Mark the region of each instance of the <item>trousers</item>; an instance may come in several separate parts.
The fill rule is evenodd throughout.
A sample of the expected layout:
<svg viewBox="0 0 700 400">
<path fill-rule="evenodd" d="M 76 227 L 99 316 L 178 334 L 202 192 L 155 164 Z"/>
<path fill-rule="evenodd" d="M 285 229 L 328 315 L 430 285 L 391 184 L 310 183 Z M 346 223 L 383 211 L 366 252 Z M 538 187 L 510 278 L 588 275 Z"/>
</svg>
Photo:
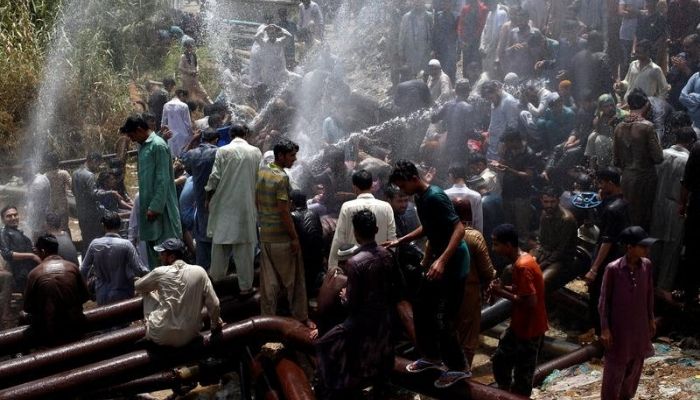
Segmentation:
<svg viewBox="0 0 700 400">
<path fill-rule="evenodd" d="M 308 305 L 305 284 L 305 277 L 302 256 L 300 251 L 295 255 L 291 254 L 290 249 L 291 242 L 284 242 L 280 243 L 261 243 L 262 253 L 260 275 L 261 315 L 277 315 L 277 301 L 280 294 L 284 294 L 288 302 L 292 317 L 300 321 L 306 321 L 308 317 Z"/>
<path fill-rule="evenodd" d="M 529 397 L 532 391 L 533 379 L 539 353 L 544 337 L 543 335 L 532 339 L 522 339 L 517 337 L 509 327 L 503 336 L 500 340 L 497 348 L 492 358 L 493 370 L 493 374 L 499 388 Z"/>
<path fill-rule="evenodd" d="M 225 278 L 228 273 L 229 261 L 230 257 L 233 257 L 238 278 L 238 283 L 240 290 L 249 290 L 253 288 L 254 272 L 254 267 L 255 243 L 219 244 L 213 243 L 211 246 L 211 264 L 209 272 L 212 281 L 216 281 Z"/>
<path fill-rule="evenodd" d="M 644 358 L 639 357 L 623 361 L 616 360 L 605 357 L 604 362 L 604 366 L 603 379 L 601 391 L 601 400 L 629 400 L 634 397 L 640 378 L 643 368 L 643 364 Z"/>
</svg>

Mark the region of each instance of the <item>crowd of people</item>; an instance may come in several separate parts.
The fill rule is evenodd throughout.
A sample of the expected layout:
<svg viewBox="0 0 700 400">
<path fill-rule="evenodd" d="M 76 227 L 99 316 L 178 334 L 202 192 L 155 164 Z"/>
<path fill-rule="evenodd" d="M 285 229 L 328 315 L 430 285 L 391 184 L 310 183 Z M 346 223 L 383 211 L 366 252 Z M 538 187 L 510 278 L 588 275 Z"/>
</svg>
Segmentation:
<svg viewBox="0 0 700 400">
<path fill-rule="evenodd" d="M 326 40 L 329 4 L 301 0 L 296 23 L 284 8 L 257 28 L 247 67 L 226 69 L 220 94 L 212 101 L 199 81 L 195 39 L 184 35 L 178 81 L 148 82 L 148 111 L 130 116 L 121 127 L 121 156 L 103 169 L 101 155 L 92 152 L 72 176 L 49 154 L 40 173 L 26 168 L 28 236 L 19 231 L 19 208 L 3 207 L 2 255 L 8 267 L 0 273 L 2 325 L 11 326 L 10 293 L 24 291 L 24 309 L 42 331 L 59 333 L 45 337 L 49 345 L 77 337 L 74 324 L 56 324 L 56 320 L 80 321 L 82 303 L 92 296 L 100 306 L 142 294 L 154 300 L 147 313 L 150 340 L 163 345 L 183 346 L 198 334 L 201 306 L 207 306 L 214 330 L 221 327 L 218 300 L 211 284 L 235 273 L 242 299 L 259 291 L 262 315 L 288 315 L 307 325 L 316 344 L 319 362 L 317 396 L 330 399 L 352 398 L 370 384 L 377 399 L 393 365 L 393 347 L 397 340 L 412 341 L 421 357 L 407 366 L 407 371 L 441 370 L 435 386 L 442 389 L 468 377 L 479 339 L 479 313 L 483 303 L 501 297 L 513 303 L 511 322 L 493 356 L 493 374 L 499 388 L 529 397 L 538 356 L 548 325 L 546 296 L 579 276 L 588 284 L 589 324 L 606 349 L 602 399 L 632 399 L 655 333 L 654 290 L 691 305 L 698 302 L 700 250 L 700 83 L 700 4 L 695 0 L 434 0 L 391 1 L 383 5 L 386 35 L 383 51 L 393 104 L 382 103 L 349 89 L 341 57 Z M 372 138 L 356 132 L 419 110 L 429 110 L 427 119 Z M 124 183 L 128 140 L 138 146 L 138 193 L 130 196 Z M 73 191 L 82 241 L 80 266 L 70 236 L 67 194 Z M 350 7 L 359 19 L 366 4 L 355 0 Z M 58 296 L 50 287 L 71 288 Z M 309 299 L 316 298 L 317 310 L 309 310 Z M 152 291 L 177 301 L 160 301 Z M 297 161 L 300 150 L 311 157 Z"/>
</svg>

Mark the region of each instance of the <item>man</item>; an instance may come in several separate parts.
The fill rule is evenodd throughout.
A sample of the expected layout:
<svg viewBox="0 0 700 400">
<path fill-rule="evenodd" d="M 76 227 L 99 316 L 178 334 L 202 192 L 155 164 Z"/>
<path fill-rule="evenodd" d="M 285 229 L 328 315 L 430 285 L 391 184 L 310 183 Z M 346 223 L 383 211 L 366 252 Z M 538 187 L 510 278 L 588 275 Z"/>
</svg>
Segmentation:
<svg viewBox="0 0 700 400">
<path fill-rule="evenodd" d="M 633 399 L 641 376 L 645 357 L 650 357 L 655 353 L 650 340 L 655 336 L 656 328 L 654 313 L 654 286 L 652 265 L 648 257 L 649 249 L 657 240 L 652 238 L 639 226 L 633 226 L 623 230 L 619 236 L 619 240 L 626 250 L 626 254 L 608 265 L 605 270 L 599 306 L 600 320 L 602 329 L 601 340 L 605 348 L 603 381 L 601 391 L 601 400 Z"/>
<path fill-rule="evenodd" d="M 151 81 L 149 80 L 146 85 L 146 89 L 149 94 L 148 97 L 148 111 L 155 116 L 156 127 L 155 130 L 160 130 L 160 126 L 162 119 L 164 105 L 169 101 L 169 91 L 164 88 L 175 86 L 175 81 L 171 78 L 164 78 L 162 83 Z"/>
<path fill-rule="evenodd" d="M 469 377 L 463 352 L 456 336 L 455 322 L 463 296 L 465 278 L 469 271 L 469 252 L 464 241 L 464 228 L 454 210 L 452 203 L 444 192 L 439 188 L 429 184 L 421 178 L 415 165 L 407 160 L 400 160 L 396 164 L 389 180 L 407 194 L 416 196 L 416 204 L 421 226 L 409 234 L 387 244 L 390 248 L 427 236 L 429 244 L 421 265 L 425 269 L 420 296 L 414 305 L 414 316 L 417 343 L 422 358 L 408 365 L 407 370 L 415 373 L 428 369 L 438 369 L 443 371 L 434 384 L 439 388 L 450 386 L 459 380 Z"/>
<path fill-rule="evenodd" d="M 498 226 L 492 233 L 493 252 L 502 256 L 512 263 L 512 286 L 503 286 L 499 280 L 493 281 L 489 289 L 493 294 L 509 300 L 513 303 L 510 326 L 500 340 L 495 353 L 492 358 L 494 377 L 500 389 L 529 397 L 532 391 L 534 373 L 543 339 L 548 327 L 543 276 L 537 261 L 528 253 L 521 250 L 518 245 L 519 241 L 518 232 L 513 225 L 506 224 Z"/>
<path fill-rule="evenodd" d="M 577 241 L 578 224 L 573 214 L 560 205 L 561 192 L 553 187 L 547 187 L 541 192 L 540 199 L 543 211 L 540 218 L 539 233 L 539 247 L 534 255 L 545 275 L 556 277 L 546 279 L 554 289 L 560 287 L 578 275 L 578 271 L 572 271 Z"/>
<path fill-rule="evenodd" d="M 671 66 L 668 73 L 667 80 L 671 87 L 668 96 L 668 100 L 675 109 L 687 108 L 679 98 L 683 89 L 687 84 L 689 80 L 695 73 L 700 71 L 700 35 L 694 33 L 684 38 L 682 42 L 683 52 L 676 55 L 670 58 Z M 693 90 L 694 84 L 689 87 L 690 90 L 685 94 L 694 92 Z M 700 124 L 696 123 L 699 128 Z"/>
<path fill-rule="evenodd" d="M 621 179 L 622 191 L 629 204 L 629 211 L 632 224 L 642 226 L 645 230 L 650 228 L 653 204 L 657 186 L 657 174 L 655 166 L 663 161 L 663 154 L 653 124 L 645 119 L 644 115 L 648 112 L 650 104 L 645 94 L 638 89 L 629 94 L 627 100 L 631 113 L 615 128 L 613 142 L 613 164 L 622 170 Z"/>
<path fill-rule="evenodd" d="M 205 188 L 211 175 L 218 147 L 216 145 L 220 136 L 217 130 L 208 129 L 201 133 L 201 141 L 196 148 L 191 148 L 183 154 L 182 161 L 186 171 L 192 178 L 196 210 L 194 225 L 192 234 L 196 242 L 196 263 L 208 271 L 210 270 L 212 249 L 211 238 L 207 235 L 208 227 L 209 210 L 206 203 L 206 192 Z M 189 147 L 196 145 L 199 141 L 194 139 L 199 137 L 196 134 L 191 143 Z"/>
<path fill-rule="evenodd" d="M 324 261 L 327 249 L 323 239 L 323 228 L 319 215 L 308 208 L 306 196 L 300 190 L 293 190 L 290 195 L 290 199 L 293 206 L 291 213 L 300 242 L 300 246 L 304 265 L 306 289 L 308 298 L 315 297 L 320 286 L 324 270 Z"/>
<path fill-rule="evenodd" d="M 535 71 L 536 55 L 534 51 L 530 47 L 530 38 L 541 33 L 538 29 L 530 26 L 530 20 L 527 12 L 519 7 L 512 7 L 509 12 L 511 17 L 511 21 L 512 27 L 503 39 L 504 41 L 504 53 L 501 59 L 502 67 L 504 73 L 512 72 L 517 74 L 520 78 L 525 79 L 533 77 Z"/>
<path fill-rule="evenodd" d="M 249 133 L 248 126 L 240 124 L 231 125 L 229 133 L 233 140 L 227 145 L 218 149 L 206 188 L 209 211 L 207 235 L 212 238 L 212 252 L 210 276 L 215 281 L 224 278 L 227 274 L 230 259 L 232 253 L 238 276 L 239 287 L 243 296 L 251 292 L 254 278 L 253 267 L 257 234 L 255 208 L 255 184 L 262 155 L 259 149 L 249 144 L 245 139 Z"/>
<path fill-rule="evenodd" d="M 444 191 L 454 202 L 454 198 L 465 198 L 470 204 L 470 212 L 471 216 L 470 225 L 477 229 L 479 232 L 483 231 L 483 218 L 482 197 L 480 193 L 470 189 L 466 185 L 467 172 L 465 167 L 459 164 L 454 164 L 450 166 L 448 175 L 454 186 Z"/>
<path fill-rule="evenodd" d="M 204 269 L 199 266 L 184 263 L 185 244 L 179 239 L 169 238 L 153 249 L 158 252 L 161 265 L 135 282 L 135 291 L 144 296 L 144 314 L 147 328 L 146 335 L 147 339 L 161 346 L 181 347 L 189 343 L 198 336 L 202 323 L 201 314 L 202 308 L 206 307 L 209 317 L 212 332 L 221 331 L 223 323 L 220 317 L 220 304 L 211 282 Z"/>
<path fill-rule="evenodd" d="M 458 21 L 457 30 L 459 41 L 459 45 L 462 51 L 463 71 L 462 77 L 467 78 L 467 67 L 470 62 L 475 62 L 481 65 L 481 55 L 479 49 L 481 37 L 490 12 L 488 6 L 480 0 L 470 0 L 461 8 Z"/>
<path fill-rule="evenodd" d="M 394 214 L 394 218 L 396 226 L 396 236 L 400 237 L 404 236 L 413 231 L 420 226 L 415 206 L 412 202 L 410 202 L 409 196 L 404 193 L 395 185 L 385 185 L 384 196 L 386 200 L 392 208 Z"/>
<path fill-rule="evenodd" d="M 499 150 L 502 135 L 509 129 L 514 129 L 518 127 L 519 107 L 519 101 L 502 89 L 502 84 L 496 81 L 488 81 L 483 84 L 480 90 L 482 98 L 492 103 L 490 120 L 488 130 L 488 137 L 487 142 L 488 144 L 486 157 L 490 160 L 500 160 L 501 156 Z"/>
<path fill-rule="evenodd" d="M 667 14 L 671 54 L 676 54 L 682 48 L 682 43 L 687 36 L 696 33 L 696 28 L 700 20 L 700 3 L 696 0 L 672 0 L 668 2 L 668 9 Z"/>
<path fill-rule="evenodd" d="M 614 81 L 609 59 L 604 51 L 604 37 L 599 31 L 591 31 L 588 36 L 586 45 L 584 49 L 575 54 L 571 62 L 571 67 L 567 74 L 573 85 L 573 95 L 576 102 L 581 103 L 585 98 L 587 93 L 595 99 L 604 94 L 608 93 L 612 93 L 612 86 Z M 583 1 L 581 4 L 588 3 Z"/>
<path fill-rule="evenodd" d="M 285 29 L 273 24 L 271 24 L 258 31 L 255 42 L 252 46 L 251 51 L 250 61 L 248 69 L 250 82 L 253 87 L 264 85 L 267 89 L 272 90 L 277 88 L 287 81 L 291 74 L 287 68 L 284 50 L 288 41 L 292 40 L 291 34 Z"/>
<path fill-rule="evenodd" d="M 309 0 L 301 0 L 299 7 L 299 21 L 298 26 L 300 39 L 308 45 L 313 44 L 314 39 L 322 40 L 324 33 L 324 20 L 322 12 L 319 6 L 316 2 Z"/>
<path fill-rule="evenodd" d="M 103 216 L 101 221 L 106 233 L 103 237 L 95 239 L 88 248 L 79 271 L 88 283 L 94 279 L 94 290 L 96 301 L 99 306 L 105 305 L 134 297 L 134 279 L 149 273 L 148 268 L 142 264 L 135 247 L 131 242 L 118 236 L 121 225 L 121 219 L 117 213 L 108 212 Z"/>
<path fill-rule="evenodd" d="M 373 213 L 367 209 L 361 209 L 352 216 L 352 221 L 354 240 L 360 246 L 353 257 L 348 260 L 345 269 L 347 273 L 347 287 L 340 292 L 341 300 L 348 310 L 348 316 L 345 321 L 322 336 L 316 343 L 319 357 L 320 386 L 317 392 L 319 399 L 352 399 L 362 397 L 361 392 L 365 385 L 373 384 L 373 398 L 382 398 L 380 394 L 374 391 L 384 385 L 394 365 L 394 353 L 391 332 L 392 328 L 391 317 L 395 301 L 392 291 L 392 283 L 395 279 L 393 257 L 390 252 L 377 244 L 375 237 L 378 230 L 378 225 Z"/>
<path fill-rule="evenodd" d="M 458 30 L 457 19 L 451 10 L 452 5 L 450 0 L 439 0 L 434 17 L 434 25 L 432 37 L 432 48 L 436 58 L 442 66 L 443 70 L 453 83 L 456 77 L 457 61 L 457 28 Z"/>
<path fill-rule="evenodd" d="M 683 263 L 682 280 L 687 301 L 698 302 L 698 289 L 700 282 L 700 268 L 698 268 L 700 261 L 700 246 L 696 245 L 700 242 L 700 142 L 696 142 L 691 149 L 681 183 L 681 191 L 679 213 L 681 216 L 685 216 L 685 233 L 684 237 L 685 253 L 685 258 Z"/>
<path fill-rule="evenodd" d="M 667 82 L 664 74 L 660 67 L 651 59 L 652 43 L 646 40 L 637 42 L 635 55 L 637 59 L 631 62 L 627 73 L 623 82 L 619 82 L 614 85 L 619 88 L 621 83 L 627 86 L 627 91 L 625 95 L 626 99 L 634 89 L 641 89 L 647 96 L 664 98 L 670 88 Z"/>
<path fill-rule="evenodd" d="M 182 84 L 183 89 L 187 91 L 189 99 L 198 101 L 208 105 L 213 103 L 211 99 L 199 81 L 199 69 L 198 58 L 196 52 L 196 43 L 194 39 L 186 35 L 182 39 L 183 54 L 181 55 L 178 67 L 178 71 Z"/>
<path fill-rule="evenodd" d="M 693 121 L 693 126 L 696 131 L 700 131 L 700 72 L 697 72 L 692 75 L 683 88 L 679 97 L 680 102 L 687 110 Z"/>
<path fill-rule="evenodd" d="M 659 0 L 645 0 L 645 9 L 638 19 L 638 24 L 636 30 L 635 40 L 638 42 L 645 40 L 651 42 L 653 50 L 652 53 L 654 59 L 657 60 L 661 69 L 664 73 L 668 73 L 668 32 L 669 28 L 666 17 L 666 9 L 662 14 L 661 7 L 658 7 Z"/>
<path fill-rule="evenodd" d="M 485 3 L 489 11 L 485 21 L 483 30 L 481 34 L 479 46 L 479 52 L 481 52 L 483 69 L 487 74 L 489 79 L 496 79 L 499 73 L 497 64 L 499 39 L 501 30 L 503 26 L 508 20 L 507 8 L 499 4 L 498 0 L 486 0 Z"/>
<path fill-rule="evenodd" d="M 599 195 L 602 201 L 596 211 L 595 225 L 599 228 L 598 242 L 593 263 L 584 278 L 588 285 L 589 299 L 589 309 L 591 321 L 594 326 L 596 334 L 600 334 L 600 317 L 598 313 L 598 305 L 604 270 L 609 263 L 620 257 L 623 253 L 617 244 L 619 236 L 623 229 L 630 226 L 627 201 L 623 198 L 620 186 L 620 174 L 614 169 L 605 169 L 596 172 L 596 184 L 599 190 Z"/>
<path fill-rule="evenodd" d="M 181 237 L 182 233 L 174 175 L 171 163 L 171 155 L 170 150 L 164 140 L 148 129 L 148 125 L 140 115 L 133 115 L 127 118 L 120 131 L 125 134 L 134 142 L 140 144 L 138 155 L 139 213 L 139 239 L 147 243 L 150 269 L 155 268 L 158 264 L 158 258 L 153 249 L 154 245 L 172 237 Z"/>
<path fill-rule="evenodd" d="M 334 268 L 338 266 L 337 255 L 339 247 L 344 244 L 355 244 L 353 229 L 351 223 L 353 215 L 359 211 L 365 209 L 371 210 L 376 219 L 377 223 L 378 231 L 375 239 L 381 243 L 396 240 L 396 227 L 393 210 L 387 202 L 375 199 L 372 193 L 372 188 L 373 178 L 371 173 L 365 170 L 356 171 L 352 176 L 352 180 L 353 192 L 357 194 L 357 199 L 343 203 L 340 210 L 328 260 L 328 268 Z"/>
<path fill-rule="evenodd" d="M 280 7 L 278 10 L 278 14 L 279 20 L 277 24 L 279 26 L 283 29 L 289 32 L 291 36 L 290 40 L 285 40 L 284 55 L 285 53 L 286 63 L 287 67 L 293 69 L 296 65 L 295 50 L 295 37 L 298 31 L 297 24 L 292 21 L 288 19 L 288 11 L 286 7 Z"/>
<path fill-rule="evenodd" d="M 628 71 L 629 61 L 632 54 L 634 41 L 639 17 L 644 6 L 644 0 L 619 0 L 618 13 L 622 19 L 619 30 L 619 42 L 621 49 L 620 76 L 626 75 Z M 608 34 L 612 35 L 615 33 L 611 32 Z"/>
<path fill-rule="evenodd" d="M 41 262 L 41 260 L 33 251 L 33 245 L 30 238 L 26 236 L 18 229 L 20 220 L 18 210 L 15 206 L 6 206 L 0 212 L 4 226 L 0 234 L 0 247 L 3 259 L 7 262 L 14 281 L 14 289 L 21 292 L 25 289 L 28 273 Z"/>
<path fill-rule="evenodd" d="M 50 203 L 47 211 L 57 214 L 60 220 L 60 228 L 70 234 L 68 225 L 69 219 L 69 214 L 68 195 L 71 189 L 71 175 L 65 170 L 60 168 L 58 155 L 52 152 L 45 155 L 43 160 L 43 164 L 45 172 L 44 174 L 48 180 L 50 185 Z"/>
<path fill-rule="evenodd" d="M 58 255 L 65 260 L 77 265 L 79 265 L 77 250 L 68 232 L 62 229 L 61 228 L 62 221 L 58 214 L 49 211 L 46 216 L 46 232 L 56 237 L 59 244 L 59 248 Z"/>
<path fill-rule="evenodd" d="M 431 59 L 428 64 L 427 82 L 426 82 L 430 91 L 432 101 L 439 104 L 442 104 L 448 101 L 452 98 L 452 84 L 449 77 L 442 69 L 440 61 L 436 59 Z"/>
<path fill-rule="evenodd" d="M 663 162 L 657 166 L 658 182 L 652 217 L 651 233 L 661 241 L 661 250 L 658 256 L 656 264 L 657 277 L 656 284 L 659 288 L 669 291 L 673 290 L 680 261 L 682 247 L 683 227 L 684 219 L 677 213 L 681 203 L 681 183 L 691 149 L 696 141 L 696 134 L 690 126 L 675 129 L 676 144 L 667 149 L 663 150 Z"/>
<path fill-rule="evenodd" d="M 549 94 L 546 100 L 547 107 L 541 117 L 537 119 L 537 129 L 542 138 L 542 144 L 545 151 L 550 152 L 558 145 L 566 142 L 575 125 L 575 114 L 573 110 L 565 105 L 562 97 L 556 91 Z"/>
<path fill-rule="evenodd" d="M 611 166 L 613 161 L 613 137 L 614 129 L 623 118 L 627 116 L 627 112 L 617 107 L 615 99 L 612 94 L 603 94 L 597 100 L 597 107 L 593 124 L 594 129 L 588 137 L 583 155 L 588 159 L 588 167 L 594 170 L 602 170 Z"/>
<path fill-rule="evenodd" d="M 30 272 L 27 278 L 27 285 L 24 295 L 24 311 L 29 314 L 28 318 L 32 333 L 43 345 L 54 346 L 73 341 L 81 337 L 84 328 L 85 318 L 83 314 L 83 305 L 89 298 L 88 290 L 76 265 L 62 259 L 58 254 L 58 243 L 54 236 L 46 234 L 39 237 L 36 243 L 36 247 L 41 263 Z"/>
<path fill-rule="evenodd" d="M 290 190 L 289 178 L 284 169 L 293 167 L 299 147 L 296 143 L 283 138 L 273 148 L 275 161 L 258 171 L 258 178 L 255 191 L 257 208 L 259 216 L 261 250 L 262 254 L 260 275 L 261 309 L 262 315 L 277 315 L 277 299 L 283 294 L 287 299 L 292 316 L 315 330 L 315 325 L 308 318 L 308 308 L 305 285 L 304 269 L 299 240 L 291 215 Z"/>
<path fill-rule="evenodd" d="M 474 108 L 467 101 L 471 88 L 468 80 L 460 79 L 455 86 L 456 99 L 449 101 L 440 107 L 438 111 L 431 116 L 431 122 L 435 123 L 439 121 L 443 121 L 446 132 L 446 138 L 440 164 L 446 167 L 453 163 L 457 163 L 464 164 L 467 160 L 469 153 L 469 149 L 467 145 L 468 140 L 475 137 L 476 123 L 477 116 L 474 113 Z M 445 173 L 442 167 L 440 173 Z"/>
<path fill-rule="evenodd" d="M 173 158 L 179 157 L 190 140 L 193 134 L 192 122 L 188 105 L 185 103 L 188 98 L 188 91 L 184 89 L 177 89 L 173 98 L 164 105 L 161 126 L 168 128 L 172 135 L 168 140 L 168 145 Z"/>
<path fill-rule="evenodd" d="M 99 170 L 102 159 L 101 153 L 93 152 L 87 155 L 86 162 L 75 171 L 72 176 L 72 191 L 75 197 L 77 215 L 82 239 L 82 251 L 85 252 L 92 240 L 103 235 L 102 227 L 99 221 L 102 215 L 102 211 L 95 196 L 96 184 L 96 174 Z"/>
<path fill-rule="evenodd" d="M 398 41 L 399 43 L 399 57 L 402 63 L 407 69 L 405 74 L 412 79 L 416 77 L 421 70 L 425 70 L 430 59 L 432 44 L 433 19 L 431 14 L 425 8 L 425 4 L 423 0 L 412 0 L 412 9 L 403 16 L 400 24 Z"/>
</svg>

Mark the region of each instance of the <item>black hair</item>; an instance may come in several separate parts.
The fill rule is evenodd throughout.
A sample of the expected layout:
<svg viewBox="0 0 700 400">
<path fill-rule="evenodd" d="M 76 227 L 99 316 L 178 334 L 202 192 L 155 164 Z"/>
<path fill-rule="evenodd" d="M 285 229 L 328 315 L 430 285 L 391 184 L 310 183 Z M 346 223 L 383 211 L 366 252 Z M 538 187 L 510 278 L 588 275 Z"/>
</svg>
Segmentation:
<svg viewBox="0 0 700 400">
<path fill-rule="evenodd" d="M 188 107 L 189 111 L 192 112 L 196 111 L 199 107 L 199 103 L 197 101 L 191 100 L 189 100 L 185 102 Z"/>
<path fill-rule="evenodd" d="M 586 46 L 592 52 L 598 52 L 603 51 L 604 47 L 604 36 L 598 31 L 594 30 L 589 32 Z"/>
<path fill-rule="evenodd" d="M 502 143 L 503 142 L 520 142 L 522 141 L 522 137 L 518 131 L 517 129 L 509 128 L 507 128 L 505 132 L 503 134 L 501 138 Z"/>
<path fill-rule="evenodd" d="M 488 164 L 487 159 L 484 155 L 480 154 L 472 154 L 470 157 L 469 162 L 468 160 L 469 165 L 480 163 Z"/>
<path fill-rule="evenodd" d="M 377 224 L 375 215 L 371 211 L 367 209 L 363 209 L 355 213 L 352 217 L 352 222 L 354 231 L 358 234 L 361 238 L 366 239 L 374 238 L 376 234 Z"/>
<path fill-rule="evenodd" d="M 273 146 L 273 152 L 275 159 L 279 158 L 280 156 L 288 154 L 299 151 L 299 146 L 294 142 L 286 138 L 282 138 Z"/>
<path fill-rule="evenodd" d="M 648 98 L 642 89 L 638 88 L 634 88 L 627 96 L 627 103 L 629 106 L 630 110 L 638 110 L 643 108 L 648 102 Z"/>
<path fill-rule="evenodd" d="M 50 169 L 54 169 L 58 168 L 59 164 L 59 158 L 57 154 L 53 152 L 49 152 L 51 153 L 47 153 L 44 157 L 44 164 L 45 168 Z"/>
<path fill-rule="evenodd" d="M 328 164 L 333 165 L 341 163 L 345 161 L 345 155 L 344 151 L 334 147 L 330 147 L 324 154 L 325 159 Z"/>
<path fill-rule="evenodd" d="M 290 200 L 294 207 L 299 208 L 305 208 L 306 206 L 307 198 L 305 194 L 299 190 L 295 189 L 290 192 Z"/>
<path fill-rule="evenodd" d="M 102 159 L 103 158 L 101 153 L 97 152 L 91 152 L 87 154 L 86 160 L 89 161 L 101 161 Z"/>
<path fill-rule="evenodd" d="M 44 234 L 40 236 L 36 239 L 35 247 L 39 250 L 43 250 L 46 254 L 50 255 L 54 255 L 58 253 L 59 244 L 55 236 L 50 234 Z"/>
<path fill-rule="evenodd" d="M 597 181 L 598 180 L 606 182 L 610 182 L 616 185 L 616 186 L 620 186 L 620 177 L 621 179 L 620 173 L 616 170 L 612 168 L 606 168 L 596 172 L 595 176 Z"/>
<path fill-rule="evenodd" d="M 456 163 L 451 165 L 450 165 L 448 169 L 448 173 L 455 179 L 466 179 L 467 177 L 467 173 L 466 169 L 463 164 L 460 164 Z"/>
<path fill-rule="evenodd" d="M 676 130 L 674 133 L 676 137 L 676 143 L 681 144 L 686 144 L 693 143 L 697 140 L 697 136 L 695 132 L 692 127 L 683 127 L 683 128 Z"/>
<path fill-rule="evenodd" d="M 686 127 L 692 127 L 692 120 L 689 114 L 685 111 L 680 110 L 672 112 L 669 118 L 669 126 L 676 129 Z"/>
<path fill-rule="evenodd" d="M 164 78 L 162 81 L 164 87 L 172 87 L 176 85 L 176 83 L 174 79 L 172 78 Z"/>
<path fill-rule="evenodd" d="M 480 88 L 480 93 L 482 97 L 484 97 L 486 93 L 493 93 L 498 91 L 501 87 L 501 83 L 495 80 L 490 80 L 483 83 Z"/>
<path fill-rule="evenodd" d="M 97 178 L 96 183 L 97 188 L 104 189 L 106 184 L 110 177 L 114 177 L 114 176 L 111 171 L 103 171 L 98 174 Z"/>
<path fill-rule="evenodd" d="M 178 88 L 177 90 L 176 88 L 175 95 L 177 97 L 188 97 L 189 93 L 186 89 Z"/>
<path fill-rule="evenodd" d="M 142 114 L 142 118 L 146 121 L 148 122 L 151 121 L 155 122 L 156 120 L 156 115 L 150 112 L 145 112 L 143 113 Z"/>
<path fill-rule="evenodd" d="M 61 219 L 59 215 L 57 213 L 53 212 L 48 212 L 46 215 L 46 224 L 49 228 L 54 229 L 60 229 L 61 227 Z"/>
<path fill-rule="evenodd" d="M 401 181 L 409 181 L 416 177 L 420 178 L 420 176 L 416 166 L 410 161 L 402 159 L 396 162 L 389 179 L 390 183 L 395 183 Z"/>
<path fill-rule="evenodd" d="M 0 210 L 0 217 L 3 218 L 5 217 L 5 213 L 11 209 L 13 209 L 18 210 L 16 206 L 12 205 L 7 205 Z"/>
<path fill-rule="evenodd" d="M 107 210 L 102 217 L 101 222 L 107 230 L 115 230 L 121 228 L 121 218 L 118 213 L 112 212 Z"/>
<path fill-rule="evenodd" d="M 357 171 L 353 173 L 351 178 L 352 184 L 360 190 L 365 191 L 371 188 L 373 182 L 373 178 L 371 173 L 363 169 Z"/>
<path fill-rule="evenodd" d="M 389 184 L 384 186 L 384 194 L 385 198 L 390 200 L 395 198 L 404 194 L 398 186 L 391 184 Z"/>
<path fill-rule="evenodd" d="M 250 131 L 247 125 L 242 123 L 236 123 L 231 126 L 229 130 L 229 134 L 231 138 L 242 138 L 246 137 L 249 133 Z"/>
<path fill-rule="evenodd" d="M 492 232 L 492 236 L 493 240 L 503 244 L 509 244 L 514 247 L 518 247 L 518 234 L 517 230 L 514 225 L 510 224 L 501 224 L 495 228 Z"/>
<path fill-rule="evenodd" d="M 545 195 L 549 197 L 559 198 L 562 194 L 560 189 L 554 186 L 545 186 L 540 192 L 540 196 L 545 196 Z"/>
<path fill-rule="evenodd" d="M 163 250 L 162 254 L 163 253 L 166 254 L 173 255 L 176 259 L 181 260 L 185 259 L 185 255 L 186 255 L 184 250 Z"/>
<path fill-rule="evenodd" d="M 647 39 L 642 39 L 637 42 L 636 47 L 637 51 L 641 50 L 640 49 L 645 51 L 647 55 L 651 55 L 653 52 L 653 43 Z"/>
</svg>

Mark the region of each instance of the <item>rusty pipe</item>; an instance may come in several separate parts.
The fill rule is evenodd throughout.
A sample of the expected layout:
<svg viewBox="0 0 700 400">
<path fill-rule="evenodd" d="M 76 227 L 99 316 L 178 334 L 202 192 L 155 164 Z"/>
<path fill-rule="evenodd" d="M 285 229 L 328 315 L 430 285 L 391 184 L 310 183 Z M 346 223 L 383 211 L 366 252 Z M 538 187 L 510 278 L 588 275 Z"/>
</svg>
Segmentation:
<svg viewBox="0 0 700 400">
<path fill-rule="evenodd" d="M 103 390 L 88 394 L 91 399 L 109 399 L 124 396 L 128 396 L 162 390 L 169 389 L 190 381 L 182 378 L 177 370 L 168 370 L 132 380 L 127 382 L 112 386 Z M 189 370 L 193 370 L 198 367 L 188 367 Z"/>
<path fill-rule="evenodd" d="M 561 356 L 568 354 L 581 348 L 581 346 L 573 343 L 548 337 L 545 336 L 543 342 L 541 351 L 546 354 Z M 504 333 L 507 328 L 504 324 L 500 324 L 482 334 L 497 339 Z"/>
<path fill-rule="evenodd" d="M 434 381 L 439 377 L 439 372 L 434 370 L 422 372 L 417 374 L 406 372 L 406 366 L 413 361 L 396 356 L 394 368 L 391 378 L 392 382 L 411 391 L 442 400 L 462 400 L 466 399 L 473 400 L 524 400 L 528 398 L 519 395 L 478 383 L 468 379 L 458 382 L 447 388 L 441 389 L 434 388 Z"/>
<path fill-rule="evenodd" d="M 198 341 L 173 351 L 163 348 L 136 351 L 109 359 L 1 390 L 0 400 L 20 400 L 47 397 L 62 397 L 120 383 L 141 376 L 150 374 L 169 366 L 180 365 L 199 359 L 223 347 L 253 339 L 282 341 L 312 352 L 313 348 L 309 329 L 298 321 L 287 318 L 275 317 L 255 317 L 238 323 L 225 326 L 219 334 L 206 333 L 202 341 Z"/>
<path fill-rule="evenodd" d="M 492 305 L 481 310 L 481 316 L 480 329 L 482 332 L 494 327 L 510 317 L 512 308 L 512 305 L 510 301 L 506 299 L 499 299 Z"/>
<path fill-rule="evenodd" d="M 588 361 L 593 358 L 599 358 L 603 356 L 604 348 L 599 342 L 594 342 L 594 343 L 584 346 L 575 351 L 537 366 L 535 371 L 533 380 L 535 385 L 539 385 L 548 375 L 556 369 L 561 370 Z"/>
<path fill-rule="evenodd" d="M 275 364 L 275 371 L 283 393 L 286 400 L 314 400 L 316 399 L 308 379 L 305 373 L 295 362 L 283 357 Z"/>
</svg>

